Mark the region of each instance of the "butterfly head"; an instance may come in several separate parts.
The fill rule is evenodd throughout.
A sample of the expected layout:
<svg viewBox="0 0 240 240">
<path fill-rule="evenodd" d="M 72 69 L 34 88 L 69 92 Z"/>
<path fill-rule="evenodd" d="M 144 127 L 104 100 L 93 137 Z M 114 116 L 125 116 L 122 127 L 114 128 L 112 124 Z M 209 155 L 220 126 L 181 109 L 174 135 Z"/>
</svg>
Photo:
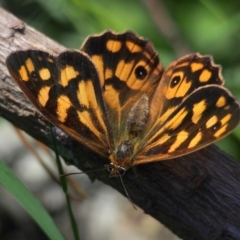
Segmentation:
<svg viewBox="0 0 240 240">
<path fill-rule="evenodd" d="M 113 163 L 109 163 L 111 164 L 107 165 L 107 170 L 110 172 L 109 177 L 109 178 L 123 176 L 127 170 L 127 168 L 122 167 Z"/>
</svg>

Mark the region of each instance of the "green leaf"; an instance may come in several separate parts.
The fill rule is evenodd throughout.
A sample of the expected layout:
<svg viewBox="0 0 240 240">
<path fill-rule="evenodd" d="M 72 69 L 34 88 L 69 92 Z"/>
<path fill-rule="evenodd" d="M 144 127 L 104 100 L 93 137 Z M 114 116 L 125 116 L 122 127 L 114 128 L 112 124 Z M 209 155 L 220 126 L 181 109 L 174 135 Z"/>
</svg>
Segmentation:
<svg viewBox="0 0 240 240">
<path fill-rule="evenodd" d="M 0 182 L 17 200 L 22 206 L 29 214 L 50 239 L 56 240 L 56 239 L 60 240 L 64 240 L 65 239 L 62 234 L 59 230 L 54 223 L 52 219 L 47 212 L 41 205 L 39 202 L 26 187 L 17 177 L 11 169 L 2 161 L 0 161 Z"/>
</svg>

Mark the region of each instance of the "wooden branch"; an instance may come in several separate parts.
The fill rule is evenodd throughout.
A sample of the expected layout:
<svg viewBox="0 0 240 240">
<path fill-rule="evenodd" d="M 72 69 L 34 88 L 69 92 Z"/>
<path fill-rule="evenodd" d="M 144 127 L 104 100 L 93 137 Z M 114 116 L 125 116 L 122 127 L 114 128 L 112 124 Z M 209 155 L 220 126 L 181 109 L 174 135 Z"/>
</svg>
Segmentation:
<svg viewBox="0 0 240 240">
<path fill-rule="evenodd" d="M 134 203 L 169 228 L 181 238 L 186 240 L 215 239 L 240 239 L 240 165 L 232 158 L 214 146 L 210 146 L 197 152 L 174 160 L 142 165 L 128 171 L 123 179 L 127 189 Z M 34 108 L 11 79 L 5 65 L 5 59 L 10 52 L 19 49 L 38 48 L 53 53 L 58 53 L 65 48 L 27 26 L 23 25 L 20 21 L 0 8 L 0 87 L 1 91 L 0 98 L 0 115 L 48 146 L 53 147 L 48 123 Z M 109 160 L 101 158 L 77 142 L 69 138 L 58 136 L 59 150 L 64 159 L 84 171 L 101 168 Z M 125 195 L 120 179 L 109 179 L 107 170 L 88 174 L 91 179 L 97 179 L 113 187 Z"/>
</svg>

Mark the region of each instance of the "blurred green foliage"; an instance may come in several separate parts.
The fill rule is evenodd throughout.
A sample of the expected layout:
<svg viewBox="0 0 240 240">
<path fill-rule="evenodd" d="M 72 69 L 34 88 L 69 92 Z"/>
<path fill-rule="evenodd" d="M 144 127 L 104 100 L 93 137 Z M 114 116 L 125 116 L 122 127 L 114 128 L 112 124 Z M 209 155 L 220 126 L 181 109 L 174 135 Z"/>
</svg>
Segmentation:
<svg viewBox="0 0 240 240">
<path fill-rule="evenodd" d="M 234 0 L 228 1 L 206 0 L 193 1 L 187 0 L 180 1 L 174 0 L 163 1 L 157 0 L 134 0 L 130 1 L 126 0 L 115 0 L 117 1 L 103 0 L 99 1 L 93 0 L 22 0 L 0 0 L 2 6 L 35 28 L 69 48 L 78 48 L 89 34 L 94 34 L 99 33 L 107 29 L 111 29 L 118 32 L 124 31 L 128 29 L 136 32 L 140 35 L 151 40 L 159 54 L 165 66 L 171 61 L 183 54 L 194 52 L 213 55 L 215 62 L 223 66 L 223 74 L 226 81 L 226 85 L 240 101 L 240 52 L 239 48 L 240 36 L 240 0 Z M 240 151 L 239 147 L 240 135 L 240 127 L 229 137 L 217 143 L 237 159 L 240 159 Z"/>
</svg>

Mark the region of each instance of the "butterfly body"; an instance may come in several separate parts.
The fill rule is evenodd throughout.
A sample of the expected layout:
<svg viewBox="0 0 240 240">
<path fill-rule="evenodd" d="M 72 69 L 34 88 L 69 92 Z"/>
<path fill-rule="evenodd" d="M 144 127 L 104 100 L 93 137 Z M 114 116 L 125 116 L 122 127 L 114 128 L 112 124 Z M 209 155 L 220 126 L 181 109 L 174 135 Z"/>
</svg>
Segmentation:
<svg viewBox="0 0 240 240">
<path fill-rule="evenodd" d="M 239 103 L 223 85 L 223 80 L 220 67 L 214 64 L 211 57 L 198 54 L 192 54 L 185 56 L 174 62 L 164 71 L 157 55 L 150 42 L 137 36 L 129 31 L 118 35 L 109 30 L 101 34 L 89 37 L 82 46 L 80 51 L 66 51 L 55 57 L 45 52 L 37 50 L 18 51 L 11 54 L 7 59 L 6 63 L 11 75 L 26 95 L 44 116 L 61 129 L 93 151 L 110 160 L 108 168 L 111 177 L 120 176 L 131 166 L 156 161 L 171 159 L 197 150 L 214 142 L 230 133 L 238 124 L 240 120 L 240 110 Z"/>
</svg>

